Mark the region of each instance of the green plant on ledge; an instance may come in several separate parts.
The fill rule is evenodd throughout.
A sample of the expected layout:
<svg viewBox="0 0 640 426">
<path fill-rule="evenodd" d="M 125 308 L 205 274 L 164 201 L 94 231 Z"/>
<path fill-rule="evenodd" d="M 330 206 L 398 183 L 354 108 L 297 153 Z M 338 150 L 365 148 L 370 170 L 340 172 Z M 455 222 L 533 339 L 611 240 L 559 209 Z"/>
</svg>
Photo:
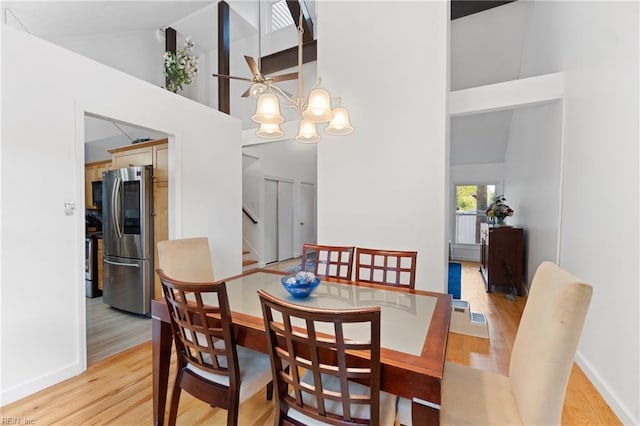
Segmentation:
<svg viewBox="0 0 640 426">
<path fill-rule="evenodd" d="M 166 89 L 172 92 L 177 93 L 183 89 L 183 86 L 191 84 L 195 78 L 198 72 L 198 62 L 199 58 L 193 55 L 192 51 L 194 44 L 190 37 L 186 37 L 184 48 L 175 52 L 168 51 L 164 53 L 164 75 L 167 80 L 167 85 Z"/>
</svg>

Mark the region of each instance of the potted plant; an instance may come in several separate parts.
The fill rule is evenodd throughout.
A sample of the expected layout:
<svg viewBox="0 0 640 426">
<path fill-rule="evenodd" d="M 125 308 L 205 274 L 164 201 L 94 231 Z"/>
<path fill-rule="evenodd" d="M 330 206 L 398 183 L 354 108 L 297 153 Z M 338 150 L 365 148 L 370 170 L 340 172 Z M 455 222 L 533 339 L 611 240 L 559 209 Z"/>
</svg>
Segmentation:
<svg viewBox="0 0 640 426">
<path fill-rule="evenodd" d="M 198 62 L 199 58 L 193 55 L 192 51 L 194 44 L 190 37 L 186 37 L 184 48 L 176 52 L 168 51 L 163 54 L 164 62 L 164 76 L 166 77 L 167 85 L 166 89 L 172 92 L 177 93 L 182 90 L 184 86 L 192 83 L 198 72 Z"/>
<path fill-rule="evenodd" d="M 497 219 L 497 224 L 500 226 L 506 225 L 504 221 L 506 217 L 514 216 L 514 210 L 512 209 L 505 203 L 506 199 L 503 195 L 495 196 L 492 202 L 486 212 L 487 217 L 492 220 L 495 218 Z"/>
</svg>

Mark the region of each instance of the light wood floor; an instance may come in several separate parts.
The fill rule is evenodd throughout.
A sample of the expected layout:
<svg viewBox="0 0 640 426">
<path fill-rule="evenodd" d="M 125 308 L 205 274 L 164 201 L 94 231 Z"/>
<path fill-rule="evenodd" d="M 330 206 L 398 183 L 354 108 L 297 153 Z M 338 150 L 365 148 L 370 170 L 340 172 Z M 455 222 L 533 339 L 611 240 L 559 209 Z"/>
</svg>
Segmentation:
<svg viewBox="0 0 640 426">
<path fill-rule="evenodd" d="M 147 317 L 117 310 L 103 303 L 103 297 L 86 298 L 87 338 L 87 365 L 89 366 L 99 361 L 138 345 L 151 340 L 151 320 Z"/>
<path fill-rule="evenodd" d="M 2 417 L 14 416 L 31 418 L 38 425 L 62 424 L 67 425 L 147 425 L 152 423 L 151 343 L 147 342 L 90 366 L 83 374 L 4 407 L 0 409 Z M 463 262 L 462 289 L 463 298 L 470 301 L 472 310 L 486 313 L 489 320 L 491 341 L 452 333 L 449 337 L 447 360 L 506 374 L 513 341 L 525 300 L 519 297 L 515 302 L 508 301 L 503 293 L 486 294 L 476 263 Z M 568 387 L 563 413 L 562 424 L 567 425 L 619 425 L 619 421 L 578 367 L 574 366 Z M 212 408 L 183 392 L 180 403 L 178 425 L 214 425 L 225 424 L 226 411 Z M 272 403 L 266 402 L 262 390 L 241 406 L 239 425 L 269 425 L 273 424 Z"/>
</svg>

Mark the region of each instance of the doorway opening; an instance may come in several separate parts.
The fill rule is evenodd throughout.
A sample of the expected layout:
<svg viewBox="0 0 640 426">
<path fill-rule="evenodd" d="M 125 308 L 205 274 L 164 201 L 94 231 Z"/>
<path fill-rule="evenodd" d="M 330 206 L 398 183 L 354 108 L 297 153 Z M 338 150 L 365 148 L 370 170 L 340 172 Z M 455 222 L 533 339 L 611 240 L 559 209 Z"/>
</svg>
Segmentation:
<svg viewBox="0 0 640 426">
<path fill-rule="evenodd" d="M 85 192 L 85 260 L 86 344 L 87 366 L 149 340 L 151 336 L 151 322 L 148 317 L 115 309 L 104 302 L 105 277 L 103 235 L 104 212 L 105 208 L 102 188 L 103 174 L 112 169 L 133 165 L 153 165 L 153 157 L 148 161 L 144 155 L 137 155 L 140 147 L 153 141 L 167 139 L 167 134 L 103 117 L 85 114 L 84 118 L 85 130 L 84 139 L 85 165 L 84 170 Z M 134 148 L 128 158 L 115 161 L 115 155 L 110 150 Z M 162 184 L 165 194 L 168 188 L 167 182 L 153 183 L 153 198 L 162 197 L 162 187 L 155 187 Z M 166 207 L 161 220 L 167 221 Z M 148 236 L 155 240 L 159 235 Z"/>
</svg>

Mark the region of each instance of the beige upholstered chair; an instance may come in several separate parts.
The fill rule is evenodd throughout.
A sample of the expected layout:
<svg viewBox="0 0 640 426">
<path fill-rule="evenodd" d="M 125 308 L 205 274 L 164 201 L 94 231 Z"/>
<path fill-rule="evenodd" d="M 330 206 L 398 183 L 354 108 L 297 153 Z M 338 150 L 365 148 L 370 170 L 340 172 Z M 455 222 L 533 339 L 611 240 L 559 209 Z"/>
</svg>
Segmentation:
<svg viewBox="0 0 640 426">
<path fill-rule="evenodd" d="M 165 274 L 172 278 L 188 282 L 210 282 L 214 281 L 212 260 L 207 237 L 200 237 L 198 238 L 191 238 L 161 241 L 157 243 L 159 263 L 156 267 L 163 270 Z"/>
<path fill-rule="evenodd" d="M 559 425 L 567 386 L 577 347 L 592 294 L 592 287 L 550 262 L 543 262 L 537 269 L 515 339 L 511 357 L 508 377 L 493 373 L 450 363 L 445 364 L 442 382 L 442 398 L 440 421 L 442 425 Z M 401 424 L 410 424 L 410 402 L 402 399 L 399 403 L 400 419 Z"/>
</svg>

